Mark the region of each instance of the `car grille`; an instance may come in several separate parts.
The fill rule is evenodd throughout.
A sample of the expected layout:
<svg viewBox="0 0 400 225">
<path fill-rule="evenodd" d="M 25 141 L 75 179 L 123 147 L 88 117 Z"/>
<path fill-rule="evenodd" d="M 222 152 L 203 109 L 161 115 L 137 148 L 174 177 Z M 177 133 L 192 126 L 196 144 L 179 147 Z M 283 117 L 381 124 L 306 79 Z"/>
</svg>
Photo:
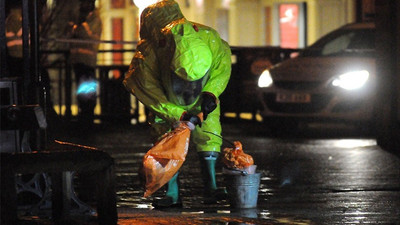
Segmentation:
<svg viewBox="0 0 400 225">
<path fill-rule="evenodd" d="M 272 93 L 269 93 L 264 95 L 264 99 L 269 109 L 274 112 L 285 113 L 315 113 L 320 111 L 325 108 L 332 98 L 332 96 L 324 94 L 315 94 L 311 96 L 311 102 L 309 103 L 282 103 L 276 102 L 276 94 Z"/>
<path fill-rule="evenodd" d="M 279 88 L 283 89 L 294 90 L 309 90 L 317 88 L 320 84 L 321 86 L 321 82 L 298 82 L 278 81 L 274 81 L 274 85 Z"/>
</svg>

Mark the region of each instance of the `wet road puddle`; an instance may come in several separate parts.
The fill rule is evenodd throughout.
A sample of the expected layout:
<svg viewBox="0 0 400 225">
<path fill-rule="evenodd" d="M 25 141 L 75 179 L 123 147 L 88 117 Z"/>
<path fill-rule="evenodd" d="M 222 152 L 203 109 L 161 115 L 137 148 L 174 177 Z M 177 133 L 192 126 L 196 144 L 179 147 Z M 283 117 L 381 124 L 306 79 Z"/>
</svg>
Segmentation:
<svg viewBox="0 0 400 225">
<path fill-rule="evenodd" d="M 314 225 L 311 221 L 302 219 L 286 217 L 279 217 L 275 216 L 272 218 L 270 213 L 267 211 L 255 209 L 225 210 L 218 210 L 213 212 L 206 210 L 192 210 L 194 211 L 178 209 L 161 210 L 131 209 L 119 209 L 118 218 L 118 225 L 200 225 L 204 225 L 208 224 L 217 225 L 274 225 L 279 224 L 283 225 L 287 224 L 296 225 Z M 20 219 L 18 224 L 23 225 L 52 225 L 51 219 L 37 216 L 25 216 Z M 98 224 L 97 221 L 96 216 L 72 216 L 64 222 L 67 224 L 94 225 Z"/>
<path fill-rule="evenodd" d="M 204 213 L 204 211 L 198 211 L 175 213 L 167 213 L 158 211 L 143 213 L 137 213 L 121 214 L 118 221 L 118 225 L 161 225 L 165 224 L 184 225 L 191 225 L 208 224 L 217 225 L 221 224 L 228 225 L 226 224 L 233 225 L 239 224 L 242 225 L 279 224 L 308 225 L 313 224 L 309 221 L 300 219 L 296 219 L 284 217 L 278 218 L 250 218 L 237 216 L 234 214 L 232 215 L 229 210 L 227 211 L 222 211 L 215 214 Z M 259 214 L 262 216 L 262 213 Z"/>
</svg>

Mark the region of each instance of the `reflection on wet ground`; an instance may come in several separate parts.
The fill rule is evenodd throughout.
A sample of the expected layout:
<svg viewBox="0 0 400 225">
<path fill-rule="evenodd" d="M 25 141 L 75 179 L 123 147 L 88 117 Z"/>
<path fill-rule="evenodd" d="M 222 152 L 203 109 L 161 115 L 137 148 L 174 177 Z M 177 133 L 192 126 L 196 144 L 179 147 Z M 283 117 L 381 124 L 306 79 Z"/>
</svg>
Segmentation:
<svg viewBox="0 0 400 225">
<path fill-rule="evenodd" d="M 198 224 L 227 225 L 225 224 L 234 225 L 244 225 L 273 224 L 295 224 L 301 225 L 310 224 L 310 221 L 303 220 L 297 219 L 293 219 L 286 217 L 271 219 L 272 218 L 257 219 L 257 215 L 262 215 L 263 213 L 257 212 L 257 209 L 244 209 L 240 211 L 254 211 L 250 213 L 251 216 L 247 213 L 242 214 L 225 212 L 227 213 L 209 213 L 205 214 L 201 212 L 199 213 L 194 212 L 192 213 L 173 213 L 169 212 L 167 213 L 158 211 L 151 213 L 147 212 L 141 213 L 135 213 L 135 218 L 132 218 L 132 214 L 128 213 L 125 217 L 124 213 L 120 213 L 119 224 L 122 225 L 132 225 L 137 224 L 144 225 L 167 224 L 182 224 L 194 225 Z"/>
<path fill-rule="evenodd" d="M 214 205 L 203 205 L 202 200 L 202 180 L 200 176 L 200 166 L 195 152 L 191 149 L 180 171 L 180 188 L 184 208 L 159 211 L 151 207 L 152 198 L 163 197 L 163 188 L 148 198 L 143 198 L 144 188 L 140 181 L 138 173 L 142 158 L 151 146 L 148 127 L 143 125 L 135 126 L 102 126 L 92 129 L 93 133 L 82 134 L 74 132 L 61 138 L 65 141 L 96 147 L 109 153 L 114 157 L 116 165 L 119 225 L 138 224 L 346 224 L 369 223 L 400 224 L 400 162 L 399 157 L 380 149 L 373 138 L 344 129 L 310 128 L 299 130 L 288 135 L 274 136 L 259 123 L 231 123 L 223 125 L 223 137 L 231 141 L 238 140 L 242 142 L 244 151 L 253 156 L 257 169 L 262 175 L 259 190 L 257 208 L 244 210 L 232 209 L 227 200 Z M 224 187 L 224 176 L 218 166 L 217 182 Z"/>
</svg>

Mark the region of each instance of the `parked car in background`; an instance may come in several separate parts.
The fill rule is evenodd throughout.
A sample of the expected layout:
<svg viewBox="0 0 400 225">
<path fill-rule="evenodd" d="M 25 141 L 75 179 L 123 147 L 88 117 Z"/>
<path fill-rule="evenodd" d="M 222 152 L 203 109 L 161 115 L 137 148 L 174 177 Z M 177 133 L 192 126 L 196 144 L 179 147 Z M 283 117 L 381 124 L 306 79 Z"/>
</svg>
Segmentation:
<svg viewBox="0 0 400 225">
<path fill-rule="evenodd" d="M 260 104 L 259 106 L 257 95 L 257 86 L 258 78 L 265 68 L 269 68 L 273 65 L 287 59 L 289 59 L 291 54 L 300 50 L 298 49 L 289 49 L 277 47 L 263 46 L 256 47 L 256 46 L 249 47 L 245 46 L 231 46 L 232 56 L 232 68 L 231 77 L 227 87 L 220 97 L 222 116 L 233 113 L 240 118 L 239 114 L 252 114 L 251 118 L 255 120 L 255 116 L 259 110 Z"/>
<path fill-rule="evenodd" d="M 261 104 L 260 114 L 263 118 L 266 124 L 279 129 L 286 125 L 292 127 L 301 121 L 339 121 L 362 125 L 371 124 L 374 120 L 376 88 L 375 45 L 375 26 L 373 22 L 348 24 L 327 34 L 310 46 L 300 51 L 298 56 L 275 65 L 270 69 L 263 71 L 258 80 L 258 98 Z"/>
</svg>

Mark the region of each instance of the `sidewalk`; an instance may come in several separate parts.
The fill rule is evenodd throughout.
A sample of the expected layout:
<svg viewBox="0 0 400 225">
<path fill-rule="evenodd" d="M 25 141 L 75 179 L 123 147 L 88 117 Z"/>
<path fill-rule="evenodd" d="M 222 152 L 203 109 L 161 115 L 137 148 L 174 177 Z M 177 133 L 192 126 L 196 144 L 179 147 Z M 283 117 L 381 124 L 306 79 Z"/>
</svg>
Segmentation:
<svg viewBox="0 0 400 225">
<path fill-rule="evenodd" d="M 374 140 L 345 130 L 332 129 L 330 135 L 321 135 L 320 129 L 311 134 L 306 131 L 287 137 L 272 137 L 260 124 L 248 123 L 223 123 L 223 136 L 229 140 L 240 140 L 246 152 L 252 155 L 262 175 L 258 198 L 258 207 L 254 209 L 239 210 L 230 208 L 228 200 L 214 205 L 202 205 L 202 184 L 197 154 L 193 151 L 189 151 L 186 161 L 180 171 L 180 188 L 184 207 L 180 209 L 158 210 L 151 208 L 152 199 L 164 196 L 161 189 L 148 198 L 143 198 L 144 189 L 137 175 L 143 156 L 151 146 L 148 125 L 130 125 L 102 124 L 86 130 L 77 126 L 68 127 L 62 133 L 57 135 L 56 140 L 94 147 L 107 152 L 115 159 L 116 166 L 118 217 L 118 224 L 122 225 L 147 224 L 145 225 L 166 224 L 170 225 L 225 224 L 350 224 L 363 223 L 400 224 L 400 158 L 384 151 L 377 146 Z M 96 224 L 96 217 L 85 216 L 74 220 L 67 224 Z M 224 178 L 219 169 L 216 177 L 219 184 L 223 184 Z M 35 222 L 31 217 L 32 224 L 49 224 L 48 220 Z"/>
<path fill-rule="evenodd" d="M 64 141 L 68 141 L 74 143 L 94 147 L 107 152 L 115 159 L 117 180 L 118 222 L 119 225 L 134 225 L 138 224 L 149 225 L 164 224 L 168 225 L 213 224 L 313 224 L 309 221 L 287 217 L 271 218 L 268 211 L 256 208 L 252 209 L 231 209 L 228 200 L 222 200 L 219 204 L 207 205 L 202 203 L 200 168 L 197 159 L 197 155 L 193 150 L 189 150 L 185 163 L 181 169 L 180 180 L 180 189 L 183 202 L 183 208 L 176 208 L 159 210 L 155 209 L 151 206 L 152 198 L 163 197 L 163 189 L 161 189 L 148 198 L 143 198 L 144 189 L 138 178 L 138 171 L 143 156 L 147 150 L 151 148 L 151 138 L 149 134 L 149 128 L 147 125 L 129 126 L 124 125 L 118 126 L 106 126 L 109 130 L 105 130 L 103 125 L 95 125 L 93 134 L 88 132 L 73 128 L 72 136 L 68 135 Z M 217 176 L 218 182 L 223 184 L 223 179 L 220 168 Z"/>
</svg>

